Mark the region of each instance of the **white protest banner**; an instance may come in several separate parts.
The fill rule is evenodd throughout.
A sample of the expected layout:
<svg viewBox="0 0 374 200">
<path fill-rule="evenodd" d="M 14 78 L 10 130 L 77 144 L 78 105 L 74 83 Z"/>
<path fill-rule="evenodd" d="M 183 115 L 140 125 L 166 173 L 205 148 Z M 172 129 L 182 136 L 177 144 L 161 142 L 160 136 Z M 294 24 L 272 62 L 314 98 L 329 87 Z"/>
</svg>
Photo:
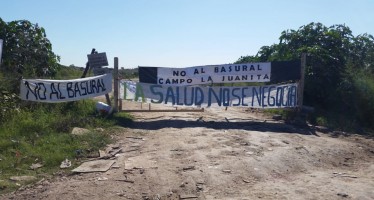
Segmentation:
<svg viewBox="0 0 374 200">
<path fill-rule="evenodd" d="M 107 74 L 98 76 L 79 79 L 67 80 L 58 80 L 36 79 L 23 79 L 21 82 L 21 91 L 20 93 L 21 99 L 25 100 L 43 102 L 54 103 L 61 102 L 74 101 L 103 95 L 111 92 L 112 88 L 112 74 Z"/>
<path fill-rule="evenodd" d="M 297 107 L 297 89 L 298 85 L 296 83 L 280 85 L 253 86 L 227 87 L 216 87 L 194 86 L 170 86 L 141 83 L 137 83 L 135 90 L 134 99 L 136 102 L 140 99 L 149 99 L 149 102 L 160 104 L 184 106 L 198 106 L 202 107 L 219 106 L 223 106 L 225 107 L 232 106 L 259 108 L 276 108 Z M 120 90 L 124 90 L 123 86 Z"/>
<path fill-rule="evenodd" d="M 174 68 L 156 67 L 157 69 L 156 73 L 152 74 L 147 72 L 147 68 L 151 71 L 156 71 L 151 67 L 138 67 L 144 69 L 139 70 L 139 74 L 140 82 L 157 84 L 162 85 L 196 85 L 201 84 L 224 83 L 249 82 L 269 82 L 271 77 L 271 62 L 265 62 L 263 63 L 256 63 L 234 64 L 200 66 L 184 68 Z M 158 77 L 152 77 L 152 75 L 156 76 Z"/>
<path fill-rule="evenodd" d="M 4 40 L 0 39 L 0 63 L 1 65 L 2 57 L 2 51 L 3 45 L 3 41 Z"/>
</svg>

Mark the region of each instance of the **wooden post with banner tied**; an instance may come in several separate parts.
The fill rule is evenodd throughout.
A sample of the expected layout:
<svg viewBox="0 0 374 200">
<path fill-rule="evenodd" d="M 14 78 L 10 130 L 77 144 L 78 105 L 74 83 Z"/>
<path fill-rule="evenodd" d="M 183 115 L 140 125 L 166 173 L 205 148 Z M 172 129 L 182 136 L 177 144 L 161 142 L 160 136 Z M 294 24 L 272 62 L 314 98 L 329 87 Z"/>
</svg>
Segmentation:
<svg viewBox="0 0 374 200">
<path fill-rule="evenodd" d="M 0 67 L 2 63 L 2 53 L 3 41 L 4 40 L 0 39 Z"/>
<path fill-rule="evenodd" d="M 113 110 L 114 112 L 118 112 L 118 97 L 119 91 L 118 93 L 119 88 L 118 73 L 118 57 L 114 57 L 114 72 L 113 70 L 114 76 L 113 75 L 114 83 L 113 93 L 114 97 L 114 105 Z"/>
<path fill-rule="evenodd" d="M 298 107 L 299 111 L 301 111 L 303 106 L 303 98 L 304 88 L 305 76 L 306 60 L 306 53 L 302 53 L 301 58 L 301 71 L 299 83 L 298 101 Z"/>
</svg>

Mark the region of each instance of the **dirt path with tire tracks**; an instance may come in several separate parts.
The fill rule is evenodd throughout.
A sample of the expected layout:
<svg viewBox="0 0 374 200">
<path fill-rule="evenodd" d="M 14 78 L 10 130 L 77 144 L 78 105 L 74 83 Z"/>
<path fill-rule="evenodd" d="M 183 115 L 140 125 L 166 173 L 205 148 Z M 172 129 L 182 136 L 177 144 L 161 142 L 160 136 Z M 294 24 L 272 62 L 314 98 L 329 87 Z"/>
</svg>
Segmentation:
<svg viewBox="0 0 374 200">
<path fill-rule="evenodd" d="M 263 115 L 241 108 L 211 108 L 202 113 L 193 112 L 179 113 L 133 113 L 135 120 L 130 127 L 124 127 L 122 133 L 118 135 L 116 144 L 111 145 L 122 148 L 122 153 L 117 154 L 115 158 L 116 162 L 108 172 L 96 173 L 79 173 L 67 176 L 60 175 L 3 197 L 15 199 L 162 199 L 363 199 L 374 199 L 374 141 L 357 135 L 343 136 L 318 132 L 311 128 L 300 128 L 269 119 Z M 127 103 L 126 109 L 139 109 L 139 104 Z M 153 106 L 152 109 L 160 109 L 160 106 Z"/>
</svg>

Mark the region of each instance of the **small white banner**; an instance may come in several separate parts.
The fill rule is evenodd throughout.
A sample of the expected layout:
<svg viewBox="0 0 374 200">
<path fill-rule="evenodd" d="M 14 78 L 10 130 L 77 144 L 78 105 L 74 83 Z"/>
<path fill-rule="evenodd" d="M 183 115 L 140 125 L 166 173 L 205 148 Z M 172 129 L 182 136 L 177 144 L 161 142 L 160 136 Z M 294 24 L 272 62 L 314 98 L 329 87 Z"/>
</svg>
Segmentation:
<svg viewBox="0 0 374 200">
<path fill-rule="evenodd" d="M 58 80 L 36 79 L 23 79 L 21 82 L 20 92 L 21 99 L 31 101 L 45 102 L 52 103 L 62 102 L 73 101 L 100 96 L 111 92 L 112 88 L 112 74 L 106 74 L 104 75 L 98 76 L 79 79 L 67 80 Z"/>
<path fill-rule="evenodd" d="M 130 90 L 122 84 L 120 89 L 121 91 L 126 90 L 126 92 L 135 92 L 132 95 L 135 101 L 146 100 L 151 103 L 170 105 L 185 106 L 215 107 L 220 106 L 229 107 L 227 106 L 241 107 L 264 108 L 276 108 L 297 107 L 297 93 L 298 84 L 271 85 L 259 86 L 217 87 L 195 86 L 170 86 L 141 83 L 137 83 L 135 87 Z"/>
<path fill-rule="evenodd" d="M 194 85 L 201 84 L 224 83 L 249 82 L 269 82 L 271 73 L 271 62 L 265 62 L 263 63 L 256 63 L 234 64 L 214 65 L 202 66 L 183 68 L 167 68 L 159 67 L 157 73 L 157 84 L 162 85 Z"/>
<path fill-rule="evenodd" d="M 119 99 L 130 100 L 131 100 L 135 99 L 136 87 L 137 82 L 131 81 L 121 80 L 120 83 L 120 94 Z"/>
</svg>

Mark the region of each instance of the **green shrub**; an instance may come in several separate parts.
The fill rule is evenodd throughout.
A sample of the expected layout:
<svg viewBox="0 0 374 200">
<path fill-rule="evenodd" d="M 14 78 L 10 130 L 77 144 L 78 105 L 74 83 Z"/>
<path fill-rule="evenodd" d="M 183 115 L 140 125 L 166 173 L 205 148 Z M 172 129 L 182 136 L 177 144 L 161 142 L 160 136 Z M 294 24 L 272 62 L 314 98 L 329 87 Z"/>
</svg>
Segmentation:
<svg viewBox="0 0 374 200">
<path fill-rule="evenodd" d="M 328 123 L 326 118 L 322 116 L 318 116 L 320 117 L 316 117 L 315 121 L 318 126 L 328 126 Z"/>
<path fill-rule="evenodd" d="M 354 107 L 356 112 L 355 113 L 357 117 L 357 120 L 365 126 L 370 127 L 368 128 L 374 129 L 374 75 L 368 74 L 360 74 L 354 78 Z"/>
<path fill-rule="evenodd" d="M 76 79 L 81 77 L 83 73 L 83 69 L 85 68 L 79 68 L 81 69 L 74 67 L 76 66 L 71 66 L 67 67 L 67 66 L 60 65 L 59 68 L 59 69 L 54 77 L 54 79 L 59 79 L 63 80 L 70 79 Z"/>
</svg>

